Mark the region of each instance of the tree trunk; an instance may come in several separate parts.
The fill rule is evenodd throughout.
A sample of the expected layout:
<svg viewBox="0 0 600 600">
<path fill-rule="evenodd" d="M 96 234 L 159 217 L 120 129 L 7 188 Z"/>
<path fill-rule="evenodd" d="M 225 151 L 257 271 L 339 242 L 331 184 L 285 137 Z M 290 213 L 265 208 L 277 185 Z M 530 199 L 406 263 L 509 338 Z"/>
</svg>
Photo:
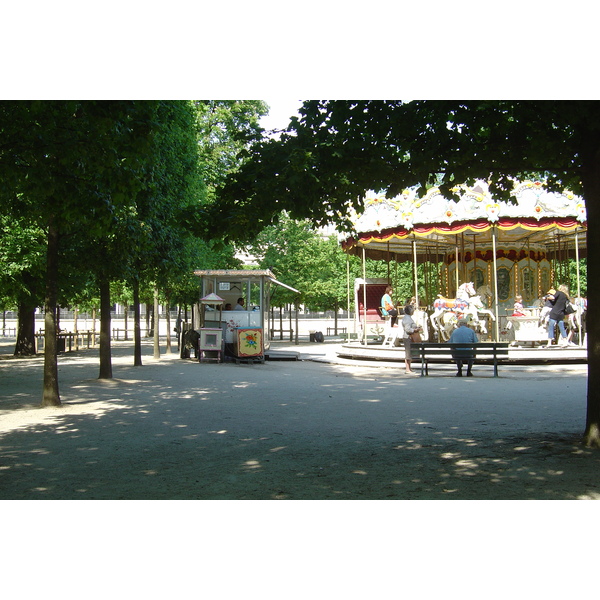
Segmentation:
<svg viewBox="0 0 600 600">
<path fill-rule="evenodd" d="M 177 347 L 179 353 L 181 346 L 182 317 L 181 316 L 182 311 L 181 309 L 181 305 L 178 305 L 178 314 L 176 323 L 177 343 Z"/>
<path fill-rule="evenodd" d="M 58 381 L 57 354 L 57 325 L 56 320 L 58 277 L 59 235 L 52 218 L 48 228 L 47 241 L 47 256 L 45 315 L 44 363 L 42 407 L 55 406 L 61 406 Z"/>
<path fill-rule="evenodd" d="M 78 325 L 78 324 L 78 306 L 74 307 L 74 322 L 73 329 L 75 336 L 75 350 L 78 351 L 79 349 Z"/>
<path fill-rule="evenodd" d="M 100 283 L 100 305 L 101 309 L 100 328 L 100 339 L 99 354 L 100 360 L 99 379 L 112 379 L 111 345 L 110 336 L 111 323 L 110 308 L 110 284 L 108 280 L 103 279 Z"/>
<path fill-rule="evenodd" d="M 337 337 L 338 333 L 338 319 L 339 303 L 335 301 L 334 308 L 334 328 L 335 334 Z"/>
<path fill-rule="evenodd" d="M 154 289 L 153 322 L 153 357 L 156 359 L 160 359 L 159 327 L 159 313 L 158 294 L 158 290 L 156 286 Z"/>
<path fill-rule="evenodd" d="M 172 354 L 171 342 L 171 338 L 170 315 L 170 298 L 167 294 L 166 303 L 166 332 L 167 330 L 166 337 L 166 354 Z"/>
<path fill-rule="evenodd" d="M 147 303 L 145 304 L 146 308 L 146 337 L 151 337 L 152 334 L 153 336 L 152 315 L 152 310 L 151 306 Z"/>
<path fill-rule="evenodd" d="M 133 292 L 134 314 L 134 366 L 142 366 L 141 335 L 141 324 L 139 284 L 139 280 L 136 278 L 133 282 Z"/>
<path fill-rule="evenodd" d="M 128 305 L 124 305 L 124 341 L 128 341 L 128 314 L 129 310 L 128 309 Z"/>
<path fill-rule="evenodd" d="M 600 387 L 600 320 L 598 312 L 600 308 L 600 240 L 595 234 L 600 226 L 600 138 L 587 162 L 583 180 L 584 197 L 586 202 L 588 232 L 587 239 L 587 275 L 588 297 L 587 324 L 588 376 L 586 426 L 584 434 L 584 444 L 589 447 L 595 447 L 600 448 L 600 395 L 598 391 Z"/>
<path fill-rule="evenodd" d="M 19 302 L 18 311 L 18 317 L 17 336 L 14 354 L 16 356 L 31 356 L 36 354 L 35 329 L 35 306 L 31 307 Z"/>
</svg>

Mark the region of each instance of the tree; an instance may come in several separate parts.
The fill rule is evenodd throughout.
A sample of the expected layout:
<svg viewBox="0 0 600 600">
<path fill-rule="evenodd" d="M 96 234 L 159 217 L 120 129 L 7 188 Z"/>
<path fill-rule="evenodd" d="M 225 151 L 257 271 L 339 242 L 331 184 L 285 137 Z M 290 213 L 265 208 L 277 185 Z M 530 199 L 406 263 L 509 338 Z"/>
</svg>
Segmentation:
<svg viewBox="0 0 600 600">
<path fill-rule="evenodd" d="M 140 189 L 139 167 L 147 151 L 155 107 L 153 102 L 140 102 L 13 101 L 0 103 L 0 123 L 2 138 L 0 149 L 0 195 L 4 214 L 21 217 L 45 230 L 46 246 L 45 283 L 45 344 L 42 406 L 60 406 L 57 360 L 57 326 L 56 319 L 61 243 L 75 229 L 85 228 L 89 236 L 99 236 L 111 227 L 112 211 L 128 202 Z"/>
<path fill-rule="evenodd" d="M 9 218 L 0 214 L 0 288 L 5 296 L 5 302 L 18 308 L 18 325 L 14 355 L 19 356 L 27 356 L 36 354 L 35 331 L 35 310 L 43 301 L 44 261 L 44 232 L 40 227 L 29 225 L 26 220 L 18 217 Z"/>
<path fill-rule="evenodd" d="M 260 139 L 261 131 L 258 120 L 269 111 L 264 101 L 195 101 L 198 132 L 199 156 L 202 178 L 208 189 L 209 198 L 214 198 L 215 190 L 222 185 L 228 176 L 237 170 L 243 164 L 246 154 L 246 150 L 251 142 Z"/>
<path fill-rule="evenodd" d="M 600 225 L 600 102 L 596 101 L 387 101 L 310 101 L 304 103 L 300 118 L 293 118 L 287 133 L 278 140 L 266 140 L 253 147 L 250 161 L 228 181 L 221 192 L 221 202 L 212 213 L 225 221 L 232 235 L 243 236 L 245 228 L 269 223 L 283 208 L 296 218 L 311 218 L 314 222 L 347 221 L 349 207 L 359 208 L 360 200 L 367 190 L 384 191 L 392 198 L 405 187 L 438 185 L 443 193 L 451 195 L 456 184 L 471 184 L 478 178 L 490 179 L 491 193 L 509 201 L 513 178 L 544 177 L 549 189 L 561 191 L 566 188 L 585 197 L 589 230 Z M 588 397 L 584 444 L 600 448 L 600 397 L 594 392 L 600 384 L 600 323 L 597 306 L 600 302 L 600 240 L 591 235 L 587 238 L 588 258 Z"/>
<path fill-rule="evenodd" d="M 285 213 L 279 215 L 277 225 L 268 226 L 259 234 L 250 246 L 251 253 L 259 257 L 259 267 L 270 269 L 283 281 L 299 290 L 300 295 L 284 290 L 279 290 L 272 303 L 275 306 L 283 306 L 288 303 L 296 302 L 301 303 L 314 310 L 333 310 L 336 314 L 340 307 L 346 307 L 348 292 L 348 270 L 352 287 L 355 278 L 363 278 L 362 261 L 355 256 L 348 256 L 342 251 L 335 235 L 325 236 L 313 226 L 310 220 L 294 220 Z M 396 297 L 400 300 L 412 295 L 412 272 L 409 265 L 400 265 L 396 273 L 389 273 L 387 266 L 377 261 L 367 260 L 366 269 L 367 277 L 389 278 L 397 288 Z"/>
<path fill-rule="evenodd" d="M 188 255 L 183 250 L 190 235 L 185 213 L 195 211 L 202 203 L 205 193 L 199 172 L 197 135 L 194 104 L 187 101 L 161 101 L 156 103 L 156 112 L 151 142 L 140 172 L 141 190 L 121 214 L 116 212 L 111 236 L 104 241 L 110 243 L 107 249 L 120 265 L 118 272 L 112 269 L 112 276 L 107 276 L 111 280 L 116 278 L 129 280 L 133 290 L 135 311 L 134 334 L 134 365 L 141 366 L 141 342 L 138 307 L 139 303 L 140 286 L 152 287 L 153 303 L 159 287 L 170 288 L 176 280 L 194 267 L 187 261 Z M 156 358 L 160 355 L 158 347 L 158 323 L 154 328 Z M 159 311 L 153 310 L 155 322 Z"/>
</svg>

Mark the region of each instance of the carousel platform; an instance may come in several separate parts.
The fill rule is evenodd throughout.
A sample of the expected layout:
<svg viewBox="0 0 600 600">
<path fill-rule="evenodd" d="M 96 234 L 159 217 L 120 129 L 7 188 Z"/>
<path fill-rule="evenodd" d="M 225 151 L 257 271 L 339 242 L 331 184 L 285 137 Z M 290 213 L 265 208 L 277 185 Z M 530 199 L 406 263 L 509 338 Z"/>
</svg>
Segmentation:
<svg viewBox="0 0 600 600">
<path fill-rule="evenodd" d="M 553 345 L 549 348 L 539 345 L 535 346 L 529 345 L 509 346 L 507 364 L 570 364 L 587 363 L 587 346 L 575 346 L 561 347 Z M 387 347 L 378 342 L 370 342 L 365 345 L 359 342 L 350 342 L 341 345 L 335 353 L 341 358 L 360 359 L 378 361 L 404 361 L 404 347 Z M 415 364 L 420 363 L 419 359 L 415 358 Z"/>
</svg>

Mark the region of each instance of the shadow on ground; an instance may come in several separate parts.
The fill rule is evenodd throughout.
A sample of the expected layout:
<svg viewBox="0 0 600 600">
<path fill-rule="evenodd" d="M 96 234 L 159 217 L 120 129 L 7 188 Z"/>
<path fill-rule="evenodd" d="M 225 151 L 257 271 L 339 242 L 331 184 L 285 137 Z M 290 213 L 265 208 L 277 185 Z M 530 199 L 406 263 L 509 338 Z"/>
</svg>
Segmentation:
<svg viewBox="0 0 600 600">
<path fill-rule="evenodd" d="M 519 377 L 457 381 L 452 378 L 405 378 L 392 371 L 303 362 L 258 365 L 204 364 L 172 358 L 154 362 L 146 355 L 144 367 L 133 368 L 124 357 L 114 365 L 114 381 L 97 381 L 97 367 L 84 352 L 60 360 L 62 407 L 54 409 L 33 408 L 41 391 L 41 360 L 4 362 L 0 381 L 10 384 L 11 393 L 0 392 L 0 499 L 555 499 L 600 498 L 600 454 L 579 445 L 585 411 L 585 377 L 580 374 L 553 379 L 543 372 L 526 395 Z"/>
</svg>

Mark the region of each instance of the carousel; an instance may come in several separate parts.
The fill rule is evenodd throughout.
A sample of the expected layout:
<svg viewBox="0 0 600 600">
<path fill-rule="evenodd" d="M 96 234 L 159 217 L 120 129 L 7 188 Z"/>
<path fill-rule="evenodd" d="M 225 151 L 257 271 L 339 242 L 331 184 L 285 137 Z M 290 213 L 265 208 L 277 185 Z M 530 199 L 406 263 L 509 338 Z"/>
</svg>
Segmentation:
<svg viewBox="0 0 600 600">
<path fill-rule="evenodd" d="M 355 330 L 360 345 L 389 345 L 389 333 L 379 307 L 381 287 L 388 283 L 394 285 L 395 265 L 407 261 L 412 264 L 414 303 L 428 339 L 446 342 L 459 316 L 469 319 L 483 341 L 511 341 L 512 345 L 532 348 L 547 341 L 547 329 L 543 319 L 544 297 L 548 291 L 562 284 L 567 286 L 576 311 L 569 319 L 573 338 L 581 349 L 586 345 L 583 331 L 586 300 L 581 296 L 580 259 L 586 257 L 586 212 L 584 199 L 567 191 L 561 193 L 549 192 L 540 181 L 515 182 L 511 202 L 500 201 L 492 196 L 485 181 L 479 181 L 472 187 L 462 186 L 457 189 L 460 198 L 447 198 L 435 187 L 421 197 L 412 189 L 392 199 L 373 193 L 366 194 L 363 213 L 353 216 L 354 234 L 342 237 L 341 243 L 345 252 L 366 259 L 386 261 L 388 265 L 388 279 L 371 284 L 366 277 L 355 282 L 356 321 Z M 379 285 L 376 293 L 369 289 L 371 285 Z M 407 299 L 396 299 L 400 307 Z"/>
</svg>

